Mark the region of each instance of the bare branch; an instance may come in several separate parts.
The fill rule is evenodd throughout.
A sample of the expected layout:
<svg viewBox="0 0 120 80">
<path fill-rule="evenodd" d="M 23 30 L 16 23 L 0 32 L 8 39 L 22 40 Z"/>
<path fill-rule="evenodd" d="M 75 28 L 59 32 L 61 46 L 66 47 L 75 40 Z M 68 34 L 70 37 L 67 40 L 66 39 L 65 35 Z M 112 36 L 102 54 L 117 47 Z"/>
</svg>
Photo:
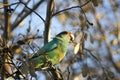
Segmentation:
<svg viewBox="0 0 120 80">
<path fill-rule="evenodd" d="M 120 68 L 117 66 L 112 57 L 112 48 L 109 46 L 112 46 L 108 44 L 106 40 L 105 41 L 106 49 L 108 52 L 109 59 L 112 64 L 118 73 L 119 71 L 120 73 Z M 100 26 L 97 28 L 99 29 L 102 36 L 104 36 L 105 32 L 104 29 L 100 28 L 102 27 Z M 98 26 L 100 24 L 98 20 L 99 19 L 96 19 Z"/>
<path fill-rule="evenodd" d="M 12 30 L 13 30 L 18 26 L 21 21 L 25 19 L 28 15 L 32 13 L 32 12 L 33 11 L 38 8 L 40 4 L 43 4 L 41 3 L 45 1 L 43 0 L 39 1 L 35 6 L 33 6 L 32 11 L 29 11 L 26 12 L 25 15 L 21 16 L 21 18 L 13 24 L 11 25 L 12 27 L 11 31 Z"/>
<path fill-rule="evenodd" d="M 24 8 L 17 16 L 15 20 L 15 21 L 19 21 L 21 17 L 22 18 L 25 14 L 24 14 L 26 7 L 24 7 Z M 30 1 L 31 0 L 29 0 L 24 4 L 28 5 Z M 19 5 L 21 3 L 20 1 Z M 15 22 L 14 23 L 15 25 Z"/>
<path fill-rule="evenodd" d="M 48 41 L 49 43 L 50 37 L 50 26 L 52 14 L 53 4 L 54 0 L 48 0 L 47 4 L 48 2 L 47 7 L 46 20 L 44 34 L 44 43 L 45 45 Z"/>
<path fill-rule="evenodd" d="M 81 9 L 83 13 L 87 23 L 92 26 L 94 24 L 92 23 L 88 20 L 86 15 L 82 7 L 81 8 Z"/>
<path fill-rule="evenodd" d="M 4 15 L 5 21 L 4 25 L 5 23 L 4 32 L 4 36 L 5 40 L 9 40 L 8 39 L 10 35 L 10 14 L 9 16 L 7 9 L 8 11 L 8 7 L 6 5 L 4 8 Z M 5 0 L 4 3 L 8 2 L 9 1 Z"/>
<path fill-rule="evenodd" d="M 27 6 L 25 3 L 21 2 L 24 6 L 33 12 L 39 17 L 40 17 L 40 18 L 45 24 L 45 20 L 35 11 Z"/>
<path fill-rule="evenodd" d="M 61 10 L 53 14 L 52 16 L 58 15 L 60 13 L 67 11 L 71 9 L 77 8 L 81 8 L 88 4 L 91 0 L 88 1 L 82 5 L 78 6 L 75 6 Z"/>
<path fill-rule="evenodd" d="M 10 27 L 10 15 L 8 13 L 8 6 L 5 6 L 4 9 L 4 16 L 5 20 L 4 27 L 4 35 L 3 33 L 4 37 L 4 41 L 5 39 L 4 43 L 4 47 L 8 46 L 7 45 L 8 39 L 9 41 L 10 33 L 11 33 L 10 30 L 11 32 Z M 5 73 L 5 69 L 10 75 L 11 73 L 11 71 L 10 64 L 4 63 L 9 61 L 8 60 L 7 58 L 9 57 L 5 54 L 9 52 L 5 52 L 3 55 L 3 65 L 2 70 L 4 71 L 1 72 L 2 78 L 4 80 L 5 76 L 4 78 Z M 4 4 L 8 4 L 8 0 L 4 0 Z"/>
<path fill-rule="evenodd" d="M 116 70 L 116 71 L 120 73 L 120 67 L 118 66 L 117 65 L 114 61 L 112 55 L 112 50 L 110 46 L 112 46 L 106 43 L 108 42 L 104 43 L 107 45 L 108 52 L 109 56 L 108 54 L 110 62 L 112 63 Z"/>
<path fill-rule="evenodd" d="M 4 3 L 6 4 L 1 4 L 0 2 L 0 6 L 4 6 L 2 7 L 0 7 L 0 9 L 2 9 L 6 6 L 7 7 L 18 4 L 21 2 L 15 2 L 17 3 L 8 4 Z"/>
<path fill-rule="evenodd" d="M 52 67 L 48 69 L 48 73 L 53 77 L 53 80 L 64 80 L 64 79 L 60 71 L 60 70 L 55 67 L 52 66 Z"/>
</svg>

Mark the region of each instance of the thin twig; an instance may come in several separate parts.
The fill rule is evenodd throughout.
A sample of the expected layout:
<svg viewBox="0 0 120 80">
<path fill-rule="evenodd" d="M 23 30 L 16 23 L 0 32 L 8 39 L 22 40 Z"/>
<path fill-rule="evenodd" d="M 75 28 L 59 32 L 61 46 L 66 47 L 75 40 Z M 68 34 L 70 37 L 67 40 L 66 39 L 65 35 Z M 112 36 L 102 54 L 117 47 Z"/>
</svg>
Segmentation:
<svg viewBox="0 0 120 80">
<path fill-rule="evenodd" d="M 69 65 L 67 69 L 68 71 L 68 73 L 67 80 L 69 80 L 70 76 L 69 66 L 70 67 Z"/>
<path fill-rule="evenodd" d="M 12 13 L 15 13 L 16 10 L 20 4 L 19 2 L 15 7 Z M 11 16 L 12 16 L 12 15 L 11 14 Z"/>
<path fill-rule="evenodd" d="M 83 49 L 87 51 L 88 51 L 93 58 L 94 58 L 98 61 L 100 60 L 95 56 L 94 56 L 90 50 L 86 48 Z"/>
<path fill-rule="evenodd" d="M 34 54 L 35 52 L 31 45 L 28 43 L 29 48 L 31 49 Z"/>
<path fill-rule="evenodd" d="M 22 4 L 27 8 L 33 12 L 39 17 L 40 17 L 40 18 L 45 24 L 45 20 L 40 16 L 42 15 L 40 15 L 35 11 L 27 6 L 25 3 L 21 2 L 21 4 Z"/>
<path fill-rule="evenodd" d="M 15 5 L 21 3 L 19 2 L 15 2 L 17 3 L 8 4 L 0 3 L 0 6 L 4 6 L 2 7 L 0 7 L 0 9 L 2 9 L 6 6 L 7 7 Z"/>
<path fill-rule="evenodd" d="M 101 62 L 100 59 L 99 59 L 95 56 L 94 56 L 90 50 L 86 48 L 83 49 L 87 51 L 88 51 L 93 58 L 98 62 L 104 72 L 105 72 L 106 69 Z"/>
<path fill-rule="evenodd" d="M 18 73 L 19 71 L 21 75 L 24 79 L 25 77 L 21 71 L 19 69 L 14 63 L 12 60 L 11 61 L 16 69 L 17 69 Z"/>
<path fill-rule="evenodd" d="M 86 15 L 82 7 L 80 7 L 83 13 L 86 20 L 88 24 L 92 26 L 94 24 L 88 21 L 90 20 L 88 20 Z"/>
<path fill-rule="evenodd" d="M 62 12 L 68 11 L 68 10 L 76 8 L 80 8 L 88 4 L 91 0 L 90 0 L 85 3 L 79 6 L 72 6 L 72 7 L 61 10 L 53 14 L 52 16 L 54 16 Z"/>
<path fill-rule="evenodd" d="M 39 7 L 39 5 L 43 3 L 44 1 L 45 0 L 41 0 L 35 5 L 34 6 L 32 9 L 33 10 L 31 11 L 32 10 L 25 12 L 25 14 L 19 18 L 19 19 L 15 21 L 15 23 L 11 25 L 12 27 L 11 31 L 12 30 L 13 30 L 18 26 L 20 22 L 24 20 L 28 15 L 32 13 L 32 12 L 33 11 Z"/>
<path fill-rule="evenodd" d="M 55 67 L 52 66 L 52 67 L 47 70 L 49 70 L 49 74 L 53 77 L 53 80 L 63 80 L 63 77 L 61 73 L 60 74 L 60 70 Z"/>
<path fill-rule="evenodd" d="M 19 12 L 15 20 L 13 21 L 15 21 L 14 24 L 18 21 L 21 19 L 19 18 L 22 18 L 25 14 L 26 7 L 24 7 L 20 13 Z M 27 5 L 29 4 L 30 0 L 28 0 L 24 3 Z M 14 10 L 15 12 L 15 8 L 16 8 L 15 6 Z M 22 2 L 20 0 L 18 1 Z M 20 3 L 19 2 L 19 4 L 20 4 Z"/>
</svg>

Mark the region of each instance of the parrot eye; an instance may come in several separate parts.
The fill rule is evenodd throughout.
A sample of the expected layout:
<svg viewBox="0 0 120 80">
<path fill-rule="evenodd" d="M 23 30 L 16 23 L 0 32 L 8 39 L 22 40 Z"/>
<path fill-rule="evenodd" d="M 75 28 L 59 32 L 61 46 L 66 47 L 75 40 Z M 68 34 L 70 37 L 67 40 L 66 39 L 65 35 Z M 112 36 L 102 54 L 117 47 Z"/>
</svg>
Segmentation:
<svg viewBox="0 0 120 80">
<path fill-rule="evenodd" d="M 70 36 L 70 41 L 74 41 L 74 35 L 72 33 Z"/>
</svg>

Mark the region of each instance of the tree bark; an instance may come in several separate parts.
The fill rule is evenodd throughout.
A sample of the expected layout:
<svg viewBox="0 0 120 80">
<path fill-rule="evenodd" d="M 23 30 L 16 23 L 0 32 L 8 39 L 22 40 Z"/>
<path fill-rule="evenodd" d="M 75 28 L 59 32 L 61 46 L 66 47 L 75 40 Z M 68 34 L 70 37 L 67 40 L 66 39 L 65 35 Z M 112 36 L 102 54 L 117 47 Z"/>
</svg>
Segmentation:
<svg viewBox="0 0 120 80">
<path fill-rule="evenodd" d="M 45 24 L 44 37 L 44 44 L 45 44 L 50 41 L 50 27 L 52 14 L 53 4 L 54 0 L 47 0 L 47 7 L 46 20 Z"/>
<path fill-rule="evenodd" d="M 7 44 L 10 38 L 11 31 L 10 22 L 10 16 L 8 12 L 8 8 L 9 10 L 8 6 L 4 6 L 4 32 L 3 36 L 4 40 L 4 45 L 3 43 L 4 47 L 5 48 L 9 46 Z M 8 62 L 7 58 L 8 59 L 7 53 L 8 54 L 7 52 L 3 52 L 3 58 L 2 65 L 1 78 L 3 80 L 5 79 L 5 71 L 7 71 L 10 75 L 11 73 L 11 68 L 9 64 L 5 62 Z M 4 0 L 4 4 L 8 4 L 8 0 Z"/>
</svg>

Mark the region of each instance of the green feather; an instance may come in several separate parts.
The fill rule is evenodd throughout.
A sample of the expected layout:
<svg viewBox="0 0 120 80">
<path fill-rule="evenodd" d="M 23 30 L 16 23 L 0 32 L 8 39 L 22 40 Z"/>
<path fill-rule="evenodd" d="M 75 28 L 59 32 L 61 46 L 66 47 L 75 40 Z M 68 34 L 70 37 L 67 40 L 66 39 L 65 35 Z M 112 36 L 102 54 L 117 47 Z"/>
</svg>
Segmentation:
<svg viewBox="0 0 120 80">
<path fill-rule="evenodd" d="M 38 52 L 38 54 L 35 54 L 30 60 L 30 62 L 35 66 L 33 67 L 39 68 L 48 66 L 48 62 L 50 62 L 54 65 L 58 63 L 63 59 L 66 54 L 69 41 L 69 39 L 67 35 L 67 32 L 63 32 L 57 35 L 56 36 L 53 40 L 43 46 Z"/>
</svg>

